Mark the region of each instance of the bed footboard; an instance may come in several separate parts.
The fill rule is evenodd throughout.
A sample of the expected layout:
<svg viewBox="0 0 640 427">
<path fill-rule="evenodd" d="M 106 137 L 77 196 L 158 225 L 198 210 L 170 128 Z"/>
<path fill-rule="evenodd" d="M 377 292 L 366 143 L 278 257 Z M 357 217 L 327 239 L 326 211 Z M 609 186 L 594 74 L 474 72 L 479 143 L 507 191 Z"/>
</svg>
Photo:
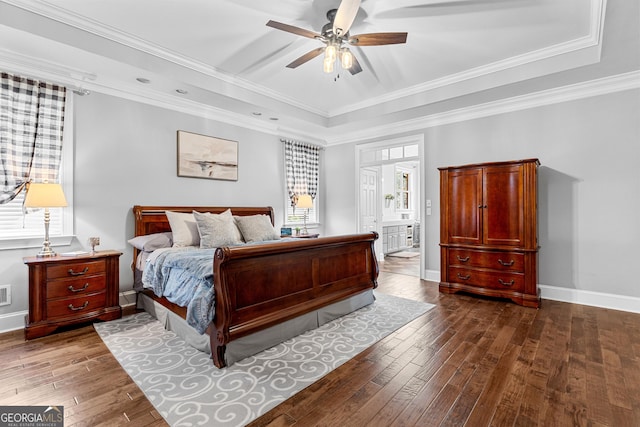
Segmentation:
<svg viewBox="0 0 640 427">
<path fill-rule="evenodd" d="M 377 287 L 378 267 L 373 244 L 378 237 L 376 232 L 364 234 L 307 239 L 269 244 L 217 249 L 214 259 L 214 285 L 216 296 L 216 315 L 208 331 L 211 338 L 211 348 L 214 365 L 220 368 L 225 366 L 225 350 L 228 343 L 235 339 L 272 326 L 365 291 Z"/>
</svg>

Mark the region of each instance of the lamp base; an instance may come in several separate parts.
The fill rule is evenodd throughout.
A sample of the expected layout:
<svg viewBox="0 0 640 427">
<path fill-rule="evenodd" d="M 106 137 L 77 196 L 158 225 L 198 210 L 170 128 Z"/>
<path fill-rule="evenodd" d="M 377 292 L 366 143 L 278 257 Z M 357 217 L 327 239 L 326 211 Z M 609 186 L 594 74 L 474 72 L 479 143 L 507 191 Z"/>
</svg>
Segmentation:
<svg viewBox="0 0 640 427">
<path fill-rule="evenodd" d="M 47 238 L 43 244 L 43 245 L 40 251 L 36 256 L 39 257 L 51 257 L 56 256 L 56 254 L 51 248 L 49 240 Z"/>
<path fill-rule="evenodd" d="M 44 247 L 40 252 L 35 255 L 38 257 L 51 257 L 56 256 L 56 253 L 52 250 L 50 248 L 46 248 L 49 250 L 45 250 Z"/>
</svg>

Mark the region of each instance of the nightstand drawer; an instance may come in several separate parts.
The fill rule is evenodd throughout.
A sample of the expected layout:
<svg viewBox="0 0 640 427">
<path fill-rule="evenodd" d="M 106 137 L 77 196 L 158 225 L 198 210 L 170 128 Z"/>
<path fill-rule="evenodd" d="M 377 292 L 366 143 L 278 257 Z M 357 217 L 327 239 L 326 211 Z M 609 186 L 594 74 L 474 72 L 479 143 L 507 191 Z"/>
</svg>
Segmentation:
<svg viewBox="0 0 640 427">
<path fill-rule="evenodd" d="M 59 278 L 74 277 L 87 276 L 97 274 L 105 273 L 105 263 L 104 258 L 92 261 L 82 261 L 80 260 L 55 264 L 51 264 L 47 266 L 47 276 L 48 280 Z"/>
<path fill-rule="evenodd" d="M 105 294 L 103 291 L 102 293 L 80 296 L 72 298 L 67 298 L 47 301 L 47 315 L 48 319 L 53 319 L 62 317 L 77 316 L 81 316 L 85 313 L 90 313 L 90 312 L 105 308 Z"/>
<path fill-rule="evenodd" d="M 72 297 L 80 295 L 90 294 L 100 292 L 106 290 L 106 279 L 105 275 L 99 275 L 97 276 L 83 277 L 72 279 L 51 281 L 47 283 L 46 299 L 65 297 Z"/>
</svg>

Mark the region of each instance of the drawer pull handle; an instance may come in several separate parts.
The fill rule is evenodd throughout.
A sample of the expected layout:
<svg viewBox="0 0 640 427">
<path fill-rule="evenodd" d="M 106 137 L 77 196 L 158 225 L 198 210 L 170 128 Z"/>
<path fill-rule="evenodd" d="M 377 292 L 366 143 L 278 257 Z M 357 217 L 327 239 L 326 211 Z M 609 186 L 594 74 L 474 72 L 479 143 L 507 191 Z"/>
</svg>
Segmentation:
<svg viewBox="0 0 640 427">
<path fill-rule="evenodd" d="M 465 280 L 469 280 L 471 277 L 471 275 L 469 274 L 465 276 L 461 275 L 463 274 L 458 273 L 457 276 L 460 279 Z"/>
<path fill-rule="evenodd" d="M 514 264 L 514 260 L 513 259 L 508 262 L 505 262 L 500 259 L 499 258 L 498 263 L 499 263 L 503 266 L 512 266 Z"/>
<path fill-rule="evenodd" d="M 76 289 L 71 285 L 68 286 L 68 290 L 75 293 L 83 291 L 87 289 L 89 285 L 89 283 L 85 283 L 83 287 L 78 289 Z"/>
<path fill-rule="evenodd" d="M 513 278 L 510 282 L 506 282 L 501 279 L 498 279 L 499 283 L 504 286 L 510 286 L 514 285 L 515 282 Z"/>
<path fill-rule="evenodd" d="M 70 269 L 68 270 L 68 274 L 72 276 L 78 276 L 86 274 L 89 270 L 89 267 L 87 266 L 80 272 L 76 272 L 72 269 Z"/>
<path fill-rule="evenodd" d="M 83 305 L 78 307 L 74 307 L 73 304 L 69 304 L 68 307 L 69 309 L 73 311 L 77 311 L 85 309 L 89 304 L 89 301 L 85 301 Z"/>
<path fill-rule="evenodd" d="M 457 256 L 458 261 L 465 262 L 467 262 L 470 258 L 470 256 L 468 256 L 464 258 L 463 258 L 458 255 Z"/>
</svg>

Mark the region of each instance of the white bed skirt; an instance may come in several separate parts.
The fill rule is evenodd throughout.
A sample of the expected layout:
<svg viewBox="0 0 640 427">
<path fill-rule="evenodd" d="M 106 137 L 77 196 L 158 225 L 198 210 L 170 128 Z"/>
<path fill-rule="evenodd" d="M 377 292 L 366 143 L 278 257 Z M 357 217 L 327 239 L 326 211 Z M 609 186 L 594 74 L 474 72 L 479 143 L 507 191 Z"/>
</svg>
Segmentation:
<svg viewBox="0 0 640 427">
<path fill-rule="evenodd" d="M 233 341 L 226 346 L 225 358 L 227 366 L 303 333 L 309 330 L 314 329 L 332 320 L 357 310 L 374 302 L 375 298 L 372 290 L 368 290 L 342 301 L 338 302 L 271 327 Z M 201 351 L 211 354 L 210 342 L 208 334 L 200 334 L 187 324 L 185 320 L 144 294 L 138 293 L 137 308 L 143 309 L 161 322 L 167 330 L 172 331 L 185 340 L 191 346 Z"/>
</svg>

